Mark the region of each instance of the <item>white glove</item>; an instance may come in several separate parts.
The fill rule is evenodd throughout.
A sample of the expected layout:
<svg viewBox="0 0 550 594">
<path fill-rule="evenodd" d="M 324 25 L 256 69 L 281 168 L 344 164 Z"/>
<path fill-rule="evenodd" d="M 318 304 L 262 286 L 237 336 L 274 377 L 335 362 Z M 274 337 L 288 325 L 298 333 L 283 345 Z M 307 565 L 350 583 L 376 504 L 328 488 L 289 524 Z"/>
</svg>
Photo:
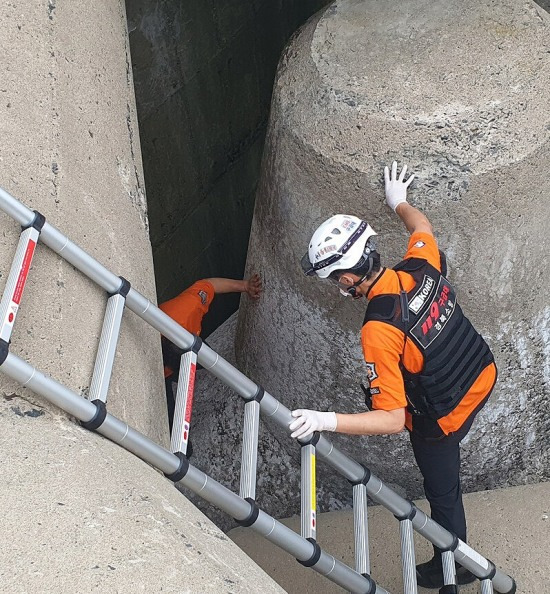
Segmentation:
<svg viewBox="0 0 550 594">
<path fill-rule="evenodd" d="M 289 425 L 289 429 L 294 432 L 291 435 L 292 438 L 304 438 L 316 431 L 335 431 L 337 424 L 336 412 L 322 412 L 304 409 L 297 409 L 290 414 L 297 419 Z"/>
<path fill-rule="evenodd" d="M 385 189 L 386 203 L 395 211 L 397 206 L 402 203 L 407 202 L 407 189 L 415 177 L 415 174 L 411 175 L 405 182 L 404 179 L 407 169 L 407 164 L 404 165 L 399 178 L 397 178 L 397 161 L 392 162 L 391 175 L 387 166 L 384 169 Z"/>
</svg>

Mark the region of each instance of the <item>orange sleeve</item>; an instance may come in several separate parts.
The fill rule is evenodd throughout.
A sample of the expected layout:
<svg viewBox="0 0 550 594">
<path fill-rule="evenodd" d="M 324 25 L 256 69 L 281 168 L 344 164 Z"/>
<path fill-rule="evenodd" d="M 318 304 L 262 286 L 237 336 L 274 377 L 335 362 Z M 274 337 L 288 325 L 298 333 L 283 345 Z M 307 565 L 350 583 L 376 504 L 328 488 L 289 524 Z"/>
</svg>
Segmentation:
<svg viewBox="0 0 550 594">
<path fill-rule="evenodd" d="M 192 333 L 198 335 L 201 331 L 203 317 L 207 313 L 215 294 L 214 288 L 210 282 L 203 280 L 196 282 L 176 297 L 159 305 L 159 308 L 187 330 Z"/>
<path fill-rule="evenodd" d="M 441 271 L 441 262 L 437 242 L 434 236 L 425 232 L 415 232 L 410 236 L 407 251 L 403 259 L 414 258 L 420 258 L 426 260 L 439 271 Z"/>
<path fill-rule="evenodd" d="M 361 340 L 367 371 L 366 375 L 372 398 L 373 409 L 379 409 L 388 411 L 406 407 L 407 403 L 402 376 L 399 366 L 400 357 L 404 344 L 404 334 L 396 328 L 382 322 L 370 321 L 363 328 L 361 334 Z"/>
</svg>

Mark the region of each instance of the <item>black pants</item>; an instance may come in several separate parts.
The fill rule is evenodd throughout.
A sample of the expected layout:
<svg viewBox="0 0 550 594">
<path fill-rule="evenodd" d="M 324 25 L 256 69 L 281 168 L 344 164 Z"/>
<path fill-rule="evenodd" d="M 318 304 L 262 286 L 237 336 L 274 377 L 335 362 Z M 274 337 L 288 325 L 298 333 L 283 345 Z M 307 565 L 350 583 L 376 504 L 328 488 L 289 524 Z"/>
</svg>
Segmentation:
<svg viewBox="0 0 550 594">
<path fill-rule="evenodd" d="M 426 497 L 430 505 L 432 519 L 448 530 L 455 534 L 466 543 L 466 524 L 460 480 L 460 442 L 467 435 L 475 417 L 474 413 L 458 431 L 440 438 L 423 438 L 414 432 L 410 432 L 410 439 L 416 461 L 424 479 L 424 489 Z"/>
</svg>

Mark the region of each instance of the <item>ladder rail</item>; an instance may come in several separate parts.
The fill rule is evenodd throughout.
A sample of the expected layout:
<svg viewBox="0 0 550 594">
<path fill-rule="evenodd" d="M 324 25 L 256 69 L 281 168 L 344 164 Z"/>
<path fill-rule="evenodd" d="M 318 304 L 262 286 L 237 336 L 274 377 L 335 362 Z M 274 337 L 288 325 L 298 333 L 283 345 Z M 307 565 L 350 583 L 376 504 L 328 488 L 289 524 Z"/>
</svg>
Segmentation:
<svg viewBox="0 0 550 594">
<path fill-rule="evenodd" d="M 225 487 L 189 463 L 185 457 L 180 457 L 152 441 L 147 437 L 110 413 L 106 413 L 105 419 L 96 431 L 165 473 L 169 479 L 179 482 L 207 501 L 219 507 L 240 522 L 246 524 L 252 514 L 256 518 L 249 526 L 271 542 L 290 553 L 300 561 L 342 587 L 352 592 L 365 592 L 369 594 L 389 594 L 385 589 L 375 584 L 370 577 L 361 575 L 331 555 L 322 550 L 268 514 Z M 96 415 L 96 405 L 80 396 L 62 384 L 44 374 L 16 355 L 8 353 L 1 370 L 7 375 L 85 423 L 90 422 Z M 316 562 L 308 564 L 314 557 Z"/>
<path fill-rule="evenodd" d="M 446 550 L 456 546 L 454 553 L 456 560 L 480 579 L 491 577 L 493 587 L 502 594 L 515 591 L 515 581 L 470 547 L 461 541 L 456 545 L 455 537 L 415 507 L 416 512 L 412 521 L 413 528 L 428 540 L 441 549 Z M 398 516 L 406 516 L 412 511 L 413 505 L 390 489 L 363 466 L 339 450 L 322 434 L 316 445 L 317 454 L 343 476 L 355 484 L 363 480 L 366 472 L 370 473 L 366 485 L 369 496 Z M 123 285 L 124 280 L 115 275 L 46 221 L 40 234 L 40 241 L 57 253 L 110 294 L 116 294 Z M 134 289 L 130 288 L 126 298 L 126 306 L 176 345 L 187 350 L 192 348 L 195 337 Z M 251 401 L 262 388 L 203 343 L 198 352 L 198 360 L 201 365 L 235 391 L 246 401 Z M 0 208 L 22 225 L 31 225 L 37 215 L 0 187 Z M 275 421 L 286 431 L 292 419 L 290 410 L 266 391 L 260 402 L 261 413 Z M 8 359 L 0 360 L 0 368 L 6 364 Z"/>
</svg>

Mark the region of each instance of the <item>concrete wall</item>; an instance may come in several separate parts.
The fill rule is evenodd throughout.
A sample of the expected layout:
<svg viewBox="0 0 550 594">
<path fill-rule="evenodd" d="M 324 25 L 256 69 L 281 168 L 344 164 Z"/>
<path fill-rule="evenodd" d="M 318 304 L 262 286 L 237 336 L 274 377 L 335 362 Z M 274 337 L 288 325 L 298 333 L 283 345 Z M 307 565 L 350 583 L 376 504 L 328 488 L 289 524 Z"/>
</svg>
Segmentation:
<svg viewBox="0 0 550 594">
<path fill-rule="evenodd" d="M 197 279 L 212 276 L 240 277 L 243 273 L 274 75 L 281 50 L 292 33 L 328 0 L 235 0 L 220 2 L 216 0 L 161 1 L 127 0 L 130 37 L 151 229 L 159 301 L 171 298 Z M 218 297 L 205 321 L 205 335 L 238 307 L 238 295 Z"/>
<path fill-rule="evenodd" d="M 2 536 L 5 543 L 0 554 L 0 589 L 11 592 L 140 591 L 255 591 L 248 581 L 270 591 L 280 591 L 160 474 L 114 444 L 79 427 L 74 420 L 0 374 L 0 431 L 3 453 L 0 474 L 0 504 L 3 510 Z M 0 184 L 24 203 L 43 212 L 47 219 L 117 274 L 124 274 L 138 290 L 155 301 L 155 289 L 124 5 L 123 1 L 44 1 L 3 3 L 0 8 L 2 28 L 0 63 Z M 16 323 L 10 350 L 79 393 L 87 393 L 106 301 L 102 292 L 55 255 L 39 245 Z M 167 444 L 168 436 L 159 336 L 129 312 L 125 314 L 109 400 L 109 410 L 159 443 Z M 4 287 L 20 229 L 10 218 L 0 213 L 0 290 Z"/>
<path fill-rule="evenodd" d="M 550 435 L 548 408 L 550 381 L 550 312 L 547 295 L 549 243 L 545 227 L 550 213 L 550 183 L 545 166 L 550 160 L 549 74 L 550 70 L 550 16 L 533 2 L 468 2 L 459 6 L 414 0 L 398 5 L 341 0 L 303 28 L 282 56 L 276 85 L 247 265 L 249 270 L 262 269 L 267 290 L 260 307 L 241 308 L 237 355 L 242 368 L 290 407 L 305 407 L 352 412 L 364 410 L 359 382 L 365 377 L 358 337 L 365 305 L 344 300 L 328 285 L 303 277 L 298 263 L 316 226 L 334 212 L 349 212 L 366 217 L 380 234 L 379 245 L 385 265 L 398 262 L 405 248 L 408 234 L 383 201 L 382 166 L 394 159 L 404 160 L 418 175 L 410 200 L 426 212 L 449 259 L 451 281 L 456 285 L 462 306 L 493 349 L 501 373 L 497 388 L 464 445 L 464 486 L 468 490 L 537 481 L 549 476 L 548 442 Z M 406 435 L 372 438 L 340 437 L 336 440 L 388 482 L 403 486 L 409 497 L 421 494 L 421 480 L 414 463 Z M 336 484 L 331 496 L 322 496 L 322 505 L 333 508 L 350 502 L 350 493 Z M 294 450 L 281 440 L 278 459 L 295 458 Z"/>
</svg>

